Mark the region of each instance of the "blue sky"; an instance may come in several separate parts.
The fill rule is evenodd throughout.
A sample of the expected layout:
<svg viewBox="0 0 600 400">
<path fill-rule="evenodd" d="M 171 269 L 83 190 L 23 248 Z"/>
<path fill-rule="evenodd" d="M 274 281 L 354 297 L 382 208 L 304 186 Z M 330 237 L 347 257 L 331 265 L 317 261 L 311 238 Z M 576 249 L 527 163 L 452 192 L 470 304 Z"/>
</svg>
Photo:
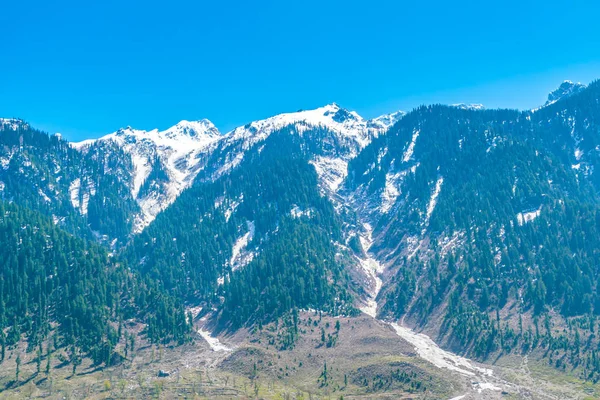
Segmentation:
<svg viewBox="0 0 600 400">
<path fill-rule="evenodd" d="M 586 83 L 600 77 L 600 31 L 597 25 L 600 6 L 597 1 L 387 1 L 152 1 L 53 1 L 5 0 L 0 9 L 0 117 L 20 117 L 49 132 L 61 132 L 71 140 L 96 137 L 128 125 L 142 129 L 165 128 L 181 120 L 210 119 L 224 132 L 238 125 L 286 111 L 311 108 L 334 102 L 368 117 L 430 103 L 478 102 L 490 107 L 531 108 L 543 103 L 547 94 L 565 78 Z"/>
</svg>

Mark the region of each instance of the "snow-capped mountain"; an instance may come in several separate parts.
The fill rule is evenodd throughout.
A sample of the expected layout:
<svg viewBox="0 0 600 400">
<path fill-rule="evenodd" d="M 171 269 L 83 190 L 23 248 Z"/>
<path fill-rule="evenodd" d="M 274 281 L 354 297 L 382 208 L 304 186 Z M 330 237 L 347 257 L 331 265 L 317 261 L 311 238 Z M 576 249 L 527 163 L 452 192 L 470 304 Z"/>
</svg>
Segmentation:
<svg viewBox="0 0 600 400">
<path fill-rule="evenodd" d="M 407 114 L 403 111 L 397 111 L 389 114 L 385 114 L 373 119 L 369 120 L 368 123 L 373 127 L 378 128 L 382 130 L 387 130 Z"/>
<path fill-rule="evenodd" d="M 303 123 L 315 127 L 322 127 L 353 141 L 362 148 L 368 144 L 370 140 L 386 129 L 400 118 L 404 113 L 399 112 L 379 117 L 372 120 L 366 120 L 353 111 L 349 111 L 334 103 L 312 110 L 304 110 L 292 113 L 280 114 L 264 120 L 256 121 L 235 129 L 227 135 L 229 141 L 237 140 L 241 138 L 250 138 L 252 143 L 262 140 L 275 130 L 293 124 Z"/>
<path fill-rule="evenodd" d="M 222 135 L 210 120 L 182 121 L 172 127 L 162 131 L 156 129 L 148 131 L 127 127 L 97 139 L 81 141 L 70 145 L 84 153 L 92 151 L 97 147 L 109 143 L 116 145 L 132 158 L 133 168 L 129 182 L 132 196 L 140 206 L 141 214 L 136 217 L 134 232 L 140 232 L 186 188 L 190 186 L 198 174 L 210 163 L 212 170 L 203 178 L 213 180 L 231 171 L 243 160 L 246 151 L 263 141 L 274 131 L 291 125 L 299 135 L 305 135 L 308 142 L 315 130 L 325 131 L 330 136 L 323 141 L 324 151 L 314 156 L 312 162 L 326 190 L 335 192 L 346 175 L 347 163 L 374 138 L 378 136 L 403 117 L 405 113 L 400 111 L 369 120 L 363 118 L 355 112 L 346 110 L 334 103 L 315 109 L 281 114 L 262 120 L 254 121 Z M 80 202 L 74 201 L 73 206 L 81 207 Z M 219 155 L 210 159 L 213 152 Z"/>
<path fill-rule="evenodd" d="M 289 126 L 293 126 L 299 135 L 311 135 L 316 128 L 328 132 L 332 135 L 323 141 L 323 152 L 315 155 L 311 161 L 315 168 L 325 189 L 331 192 L 335 192 L 347 174 L 347 162 L 356 156 L 358 152 L 370 143 L 372 139 L 384 133 L 391 126 L 403 117 L 406 113 L 399 111 L 369 120 L 365 119 L 355 112 L 347 110 L 334 103 L 316 109 L 280 114 L 270 118 L 253 122 L 235 129 L 224 136 L 222 142 L 223 152 L 226 156 L 217 172 L 216 177 L 227 172 L 239 164 L 243 158 L 243 152 L 260 142 L 265 140 L 273 131 Z"/>
<path fill-rule="evenodd" d="M 548 95 L 548 99 L 544 106 L 552 104 L 563 98 L 568 97 L 572 95 L 580 92 L 586 88 L 586 85 L 579 83 L 575 83 L 569 80 L 565 80 L 557 89 L 553 91 Z"/>
<path fill-rule="evenodd" d="M 138 216 L 135 225 L 135 230 L 140 231 L 152 221 L 160 211 L 173 202 L 182 191 L 192 183 L 201 166 L 202 157 L 208 147 L 220 139 L 221 135 L 217 129 L 210 121 L 205 119 L 198 121 L 183 121 L 163 131 L 155 129 L 150 131 L 140 130 L 127 127 L 95 140 L 88 140 L 71 145 L 84 152 L 90 151 L 94 145 L 104 142 L 112 142 L 116 144 L 131 157 L 133 164 L 131 191 L 132 195 L 141 207 L 142 215 Z M 148 190 L 142 190 L 145 186 Z"/>
</svg>

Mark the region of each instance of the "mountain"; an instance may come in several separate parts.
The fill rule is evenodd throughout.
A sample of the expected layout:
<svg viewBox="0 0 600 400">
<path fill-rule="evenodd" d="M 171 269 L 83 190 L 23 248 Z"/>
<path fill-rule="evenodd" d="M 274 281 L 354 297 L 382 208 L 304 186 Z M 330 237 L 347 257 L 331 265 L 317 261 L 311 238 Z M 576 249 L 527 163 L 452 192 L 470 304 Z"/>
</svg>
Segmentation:
<svg viewBox="0 0 600 400">
<path fill-rule="evenodd" d="M 137 130 L 130 127 L 125 128 L 96 140 L 88 140 L 71 145 L 85 154 L 105 154 L 107 143 L 114 144 L 130 157 L 123 162 L 132 162 L 133 166 L 129 168 L 131 197 L 138 203 L 141 213 L 136 216 L 133 232 L 140 232 L 187 187 L 191 184 L 202 166 L 202 159 L 209 147 L 220 139 L 220 133 L 209 120 L 193 121 L 183 121 L 164 131 L 153 130 L 149 131 Z"/>
<path fill-rule="evenodd" d="M 281 114 L 264 120 L 255 121 L 225 134 L 212 155 L 207 168 L 203 172 L 202 179 L 213 179 L 220 176 L 236 167 L 242 160 L 246 151 L 267 139 L 272 132 L 290 126 L 295 126 L 295 134 L 300 135 L 307 144 L 315 147 L 310 160 L 317 172 L 324 190 L 335 192 L 345 176 L 346 164 L 352 158 L 374 138 L 383 133 L 405 114 L 401 112 L 397 112 L 370 120 L 366 120 L 355 113 L 339 107 L 336 103 L 312 110 Z"/>
<path fill-rule="evenodd" d="M 378 315 L 423 329 L 451 348 L 482 358 L 524 350 L 552 349 L 555 357 L 564 357 L 556 365 L 584 366 L 584 376 L 595 376 L 595 338 L 592 321 L 563 335 L 564 327 L 600 312 L 596 282 L 598 278 L 598 187 L 594 172 L 596 164 L 600 85 L 595 81 L 588 88 L 564 97 L 538 111 L 494 110 L 476 110 L 442 106 L 421 107 L 408 114 L 385 135 L 376 139 L 350 162 L 342 195 L 365 223 L 373 227 L 370 251 L 382 264 L 380 291 L 373 293 L 379 304 Z M 577 349 L 576 355 L 556 344 L 562 340 Z M 577 344 L 582 340 L 589 340 L 584 350 Z"/>
<path fill-rule="evenodd" d="M 0 230 L 7 244 L 0 255 L 5 262 L 0 284 L 0 321 L 6 348 L 47 346 L 54 334 L 58 339 L 52 348 L 76 368 L 79 356 L 92 360 L 91 366 L 134 363 L 132 339 L 146 349 L 169 352 L 167 358 L 188 366 L 196 351 L 175 350 L 173 346 L 195 346 L 202 341 L 217 354 L 208 367 L 243 375 L 257 387 L 257 376 L 267 371 L 283 383 L 297 370 L 323 368 L 317 381 L 319 394 L 329 391 L 329 375 L 343 370 L 336 392 L 354 384 L 365 389 L 360 396 L 393 389 L 441 399 L 451 394 L 419 357 L 452 374 L 453 382 L 464 382 L 474 396 L 521 392 L 521 383 L 490 371 L 524 357 L 524 371 L 529 362 L 593 383 L 600 379 L 600 343 L 596 335 L 600 310 L 600 198 L 599 159 L 600 82 L 586 86 L 565 82 L 536 110 L 487 109 L 480 105 L 433 105 L 368 119 L 334 104 L 251 122 L 222 135 L 210 121 L 181 122 L 164 131 L 124 128 L 98 139 L 74 143 L 38 131 L 19 119 L 0 119 L 0 190 L 2 194 Z M 344 355 L 314 361 L 313 355 L 336 347 L 338 337 L 351 342 Z M 381 354 L 400 345 L 412 350 L 390 361 Z M 448 350 L 486 362 L 487 368 L 478 367 Z M 359 361 L 335 364 L 351 353 Z M 261 363 L 272 350 L 277 356 Z"/>
<path fill-rule="evenodd" d="M 568 97 L 583 91 L 586 87 L 584 84 L 571 82 L 573 81 L 566 80 L 555 90 L 548 95 L 548 99 L 545 105 L 549 105 L 554 103 L 561 99 Z"/>
<path fill-rule="evenodd" d="M 374 138 L 382 134 L 389 125 L 404 114 L 398 113 L 368 121 L 334 104 L 313 110 L 280 115 L 264 120 L 256 121 L 227 133 L 215 144 L 194 184 L 146 230 L 135 239 L 128 253 L 129 261 L 141 263 L 141 268 L 166 284 L 166 289 L 178 293 L 184 301 L 208 304 L 214 300 L 214 294 L 224 290 L 225 299 L 230 298 L 218 311 L 220 323 L 240 326 L 247 320 L 266 320 L 279 315 L 291 306 L 349 310 L 353 307 L 348 293 L 360 291 L 361 272 L 343 273 L 333 256 L 341 251 L 352 260 L 351 253 L 345 247 L 342 232 L 343 221 L 333 210 L 339 206 L 335 193 L 345 176 L 347 163 Z M 276 299 L 291 287 L 296 287 L 297 295 L 286 300 L 287 307 L 255 304 L 261 297 L 259 287 L 244 288 L 249 280 L 259 282 L 266 264 L 272 272 L 273 262 L 291 266 L 286 270 L 276 270 L 280 275 L 269 291 L 277 293 Z M 229 304 L 247 304 L 250 310 L 259 309 L 257 314 L 247 310 L 229 309 Z M 299 260 L 312 260 L 314 272 L 310 273 Z M 296 242 L 297 237 L 318 240 L 313 243 Z M 307 259 L 307 254 L 318 249 L 320 257 Z M 282 258 L 281 251 L 287 249 L 288 262 Z M 319 286 L 318 297 L 313 298 L 315 286 Z M 336 286 L 328 283 L 335 276 Z M 282 279 L 291 280 L 286 286 Z M 247 293 L 251 297 L 240 300 Z M 323 297 L 322 292 L 331 293 Z"/>
<path fill-rule="evenodd" d="M 72 147 L 84 154 L 98 158 L 110 151 L 106 147 L 115 146 L 128 156 L 117 169 L 107 170 L 107 174 L 116 175 L 130 187 L 132 197 L 138 204 L 140 212 L 135 214 L 133 232 L 138 234 L 163 210 L 174 201 L 184 189 L 190 186 L 198 174 L 203 170 L 204 179 L 213 179 L 234 168 L 240 161 L 245 151 L 266 138 L 275 130 L 291 125 L 326 128 L 336 136 L 330 148 L 338 150 L 343 147 L 344 156 L 320 158 L 314 162 L 322 175 L 326 175 L 329 187 L 341 181 L 346 162 L 375 137 L 387 129 L 403 116 L 403 112 L 397 112 L 370 120 L 365 120 L 357 114 L 332 104 L 313 110 L 284 114 L 254 122 L 222 135 L 212 123 L 206 119 L 194 122 L 184 121 L 162 132 L 156 129 L 150 131 L 138 130 L 128 127 L 98 139 L 72 143 Z M 132 163 L 133 167 L 125 164 Z"/>
</svg>

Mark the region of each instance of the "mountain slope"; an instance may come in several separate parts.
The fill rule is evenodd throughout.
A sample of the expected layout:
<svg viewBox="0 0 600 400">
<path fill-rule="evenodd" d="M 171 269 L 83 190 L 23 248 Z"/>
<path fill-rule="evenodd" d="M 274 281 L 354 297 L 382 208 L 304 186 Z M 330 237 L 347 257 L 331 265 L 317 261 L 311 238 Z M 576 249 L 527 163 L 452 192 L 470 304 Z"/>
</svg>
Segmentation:
<svg viewBox="0 0 600 400">
<path fill-rule="evenodd" d="M 532 111 L 488 110 L 478 105 L 422 106 L 406 114 L 399 112 L 369 120 L 333 104 L 307 111 L 283 114 L 247 124 L 222 136 L 209 121 L 182 122 L 166 131 L 123 129 L 99 139 L 70 145 L 58 138 L 34 131 L 21 121 L 2 120 L 2 197 L 53 219 L 55 230 L 112 245 L 112 258 L 106 262 L 129 280 L 122 286 L 136 285 L 165 300 L 155 311 L 141 289 L 130 298 L 124 291 L 116 291 L 137 323 L 147 324 L 145 335 L 150 342 L 185 341 L 190 317 L 183 314 L 184 307 L 193 312 L 202 336 L 216 343 L 207 331 L 233 333 L 242 328 L 257 328 L 297 315 L 297 310 L 312 310 L 352 318 L 363 312 L 417 343 L 430 343 L 406 329 L 406 325 L 426 332 L 447 348 L 485 361 L 505 355 L 527 355 L 560 369 L 571 368 L 584 379 L 598 380 L 600 371 L 596 319 L 600 311 L 600 216 L 598 168 L 600 86 L 597 81 L 586 87 L 563 83 L 544 107 Z"/>
<path fill-rule="evenodd" d="M 139 205 L 141 212 L 136 217 L 134 233 L 142 230 L 187 187 L 191 184 L 202 165 L 202 158 L 208 147 L 220 138 L 220 133 L 208 119 L 194 122 L 183 121 L 164 131 L 153 130 L 149 131 L 136 130 L 129 127 L 95 140 L 89 140 L 71 145 L 85 154 L 107 154 L 106 146 L 113 144 L 129 156 L 132 166 L 124 166 L 130 176 L 129 188 L 132 196 Z M 123 159 L 122 163 L 128 163 L 129 159 Z"/>
<path fill-rule="evenodd" d="M 598 196 L 592 169 L 583 169 L 583 157 L 595 166 L 595 150 L 589 148 L 598 132 L 597 117 L 600 113 L 598 84 L 594 83 L 581 92 L 573 94 L 537 111 L 488 110 L 480 111 L 441 106 L 420 107 L 407 115 L 384 136 L 376 139 L 350 164 L 348 177 L 340 194 L 357 210 L 361 219 L 374 227 L 371 251 L 385 266 L 382 275 L 383 287 L 379 296 L 381 316 L 401 320 L 428 330 L 449 346 L 480 357 L 519 350 L 551 349 L 561 360 L 557 365 L 585 365 L 583 374 L 596 370 L 593 326 L 576 321 L 579 316 L 598 313 L 598 247 L 600 240 L 597 230 Z M 591 342 L 582 348 L 577 343 L 583 338 Z M 577 155 L 587 139 L 585 151 L 581 151 L 579 168 Z M 569 349 L 558 346 L 559 341 L 569 342 Z M 571 326 L 570 334 L 562 334 L 565 326 Z"/>
<path fill-rule="evenodd" d="M 352 285 L 341 267 L 334 259 L 336 248 L 332 242 L 341 240 L 340 221 L 328 199 L 321 196 L 315 171 L 307 159 L 312 152 L 304 148 L 304 137 L 293 126 L 273 131 L 259 146 L 249 149 L 238 167 L 212 182 L 197 182 L 185 192 L 143 232 L 137 237 L 127 253 L 131 262 L 139 264 L 139 268 L 191 305 L 219 303 L 217 295 L 224 295 L 224 302 L 219 308 L 218 322 L 225 326 L 239 327 L 251 321 L 262 321 L 278 316 L 294 307 L 352 311 L 352 303 L 348 298 Z"/>
<path fill-rule="evenodd" d="M 154 284 L 133 273 L 127 268 L 111 259 L 104 248 L 66 233 L 54 224 L 52 220 L 36 212 L 0 201 L 0 240 L 3 244 L 0 250 L 0 341 L 2 349 L 0 362 L 4 361 L 6 353 L 18 349 L 21 341 L 26 341 L 29 353 L 39 348 L 37 359 L 41 363 L 42 347 L 46 347 L 46 359 L 50 359 L 52 352 L 68 352 L 74 371 L 83 356 L 90 358 L 94 364 L 107 366 L 123 361 L 122 346 L 129 348 L 130 336 L 122 325 L 126 321 L 141 328 L 140 335 L 153 342 L 174 340 L 183 343 L 190 331 L 182 307 L 175 304 L 167 293 L 157 291 Z"/>
<path fill-rule="evenodd" d="M 52 218 L 56 224 L 73 233 L 85 238 L 96 238 L 109 246 L 115 238 L 122 243 L 129 234 L 133 225 L 133 216 L 137 211 L 137 206 L 128 194 L 127 185 L 128 179 L 127 168 L 117 170 L 115 164 L 122 165 L 125 155 L 117 148 L 104 148 L 97 153 L 81 154 L 70 147 L 68 143 L 57 136 L 51 136 L 31 128 L 27 123 L 19 120 L 12 120 L 11 124 L 3 123 L 0 127 L 0 157 L 2 165 L 0 172 L 0 187 L 3 199 L 40 212 Z"/>
</svg>

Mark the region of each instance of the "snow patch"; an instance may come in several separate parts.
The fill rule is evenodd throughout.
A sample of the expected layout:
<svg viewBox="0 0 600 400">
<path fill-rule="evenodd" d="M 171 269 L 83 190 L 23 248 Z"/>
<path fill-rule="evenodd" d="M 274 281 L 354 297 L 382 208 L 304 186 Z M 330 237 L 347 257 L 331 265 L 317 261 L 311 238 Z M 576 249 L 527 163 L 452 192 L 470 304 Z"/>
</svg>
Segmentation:
<svg viewBox="0 0 600 400">
<path fill-rule="evenodd" d="M 376 317 L 376 314 L 378 305 L 376 299 L 382 287 L 383 282 L 380 276 L 384 271 L 384 266 L 375 259 L 369 252 L 370 249 L 373 243 L 372 232 L 373 230 L 370 224 L 363 222 L 364 234 L 359 235 L 359 239 L 362 247 L 365 252 L 365 257 L 363 258 L 357 257 L 359 264 L 369 279 L 369 297 L 365 306 L 359 308 L 364 313 L 374 318 Z"/>
<path fill-rule="evenodd" d="M 404 162 L 408 162 L 411 158 L 414 152 L 416 141 L 420 133 L 420 130 L 415 130 L 412 136 L 411 141 L 408 146 L 403 155 L 402 160 Z"/>
<path fill-rule="evenodd" d="M 438 197 L 441 191 L 442 186 L 443 182 L 443 177 L 439 177 L 436 183 L 435 187 L 428 204 L 426 214 L 426 220 L 425 224 L 426 226 L 429 222 L 430 218 L 436 206 Z"/>
<path fill-rule="evenodd" d="M 79 178 L 77 178 L 70 184 L 69 189 L 69 194 L 72 206 L 76 209 L 79 209 L 80 205 L 80 201 L 79 196 L 80 191 L 81 183 Z"/>
<path fill-rule="evenodd" d="M 398 183 L 401 174 L 394 174 L 386 173 L 386 182 L 385 187 L 381 195 L 381 202 L 380 211 L 383 213 L 387 213 L 395 203 L 397 198 L 401 193 Z"/>
<path fill-rule="evenodd" d="M 415 347 L 415 350 L 419 356 L 437 367 L 457 372 L 463 375 L 472 377 L 481 374 L 485 376 L 493 376 L 493 370 L 477 367 L 470 360 L 439 348 L 435 342 L 425 334 L 417 333 L 408 328 L 401 326 L 396 323 L 389 323 L 399 336 Z"/>
<path fill-rule="evenodd" d="M 330 192 L 335 193 L 338 189 L 347 175 L 347 162 L 340 158 L 336 158 L 323 156 L 318 156 L 309 162 L 314 166 L 321 182 Z"/>
<path fill-rule="evenodd" d="M 297 205 L 294 205 L 290 211 L 291 216 L 294 218 L 300 218 L 305 216 L 305 217 L 309 218 L 312 216 L 313 210 L 311 209 L 304 210 L 300 209 Z"/>
<path fill-rule="evenodd" d="M 237 208 L 241 203 L 243 200 L 243 194 L 242 194 L 239 199 L 240 200 L 232 201 L 224 212 L 224 217 L 225 215 L 226 222 L 228 222 L 230 218 Z"/>
<path fill-rule="evenodd" d="M 210 332 L 205 330 L 202 328 L 196 330 L 209 345 L 213 351 L 218 352 L 220 351 L 229 352 L 233 350 L 220 342 L 218 338 L 212 336 Z"/>
<path fill-rule="evenodd" d="M 460 103 L 456 104 L 452 104 L 451 107 L 457 108 L 465 110 L 484 110 L 485 108 L 485 106 L 481 104 L 471 104 Z"/>
<path fill-rule="evenodd" d="M 247 221 L 247 227 L 248 231 L 243 235 L 237 239 L 233 246 L 232 251 L 232 255 L 230 259 L 229 264 L 232 268 L 233 271 L 250 263 L 254 257 L 254 252 L 244 252 L 249 242 L 253 239 L 255 231 L 255 224 L 251 221 Z"/>
<path fill-rule="evenodd" d="M 542 207 L 541 205 L 538 209 L 531 211 L 527 211 L 518 213 L 516 217 L 517 217 L 517 221 L 519 226 L 521 226 L 534 220 L 539 216 L 541 212 Z"/>
<path fill-rule="evenodd" d="M 172 127 L 162 131 L 155 129 L 150 131 L 138 130 L 128 127 L 95 140 L 88 140 L 77 143 L 71 143 L 72 147 L 81 151 L 85 151 L 97 141 L 110 141 L 117 144 L 124 152 L 130 155 L 133 165 L 133 177 L 131 187 L 132 196 L 137 200 L 143 213 L 136 218 L 134 231 L 139 232 L 153 220 L 157 214 L 173 202 L 180 193 L 191 184 L 201 168 L 200 162 L 202 154 L 222 137 L 214 125 L 208 119 L 199 121 L 182 121 Z M 162 189 L 154 191 L 143 198 L 139 198 L 140 190 L 150 174 L 154 163 L 157 159 L 165 170 L 168 180 Z"/>
<path fill-rule="evenodd" d="M 51 201 L 51 200 L 41 188 L 38 188 L 38 194 L 43 198 L 46 203 L 50 203 Z"/>
<path fill-rule="evenodd" d="M 473 388 L 479 393 L 481 393 L 485 390 L 497 391 L 501 391 L 502 389 L 501 388 L 496 386 L 491 383 L 487 382 L 478 382 L 473 384 Z"/>
</svg>

